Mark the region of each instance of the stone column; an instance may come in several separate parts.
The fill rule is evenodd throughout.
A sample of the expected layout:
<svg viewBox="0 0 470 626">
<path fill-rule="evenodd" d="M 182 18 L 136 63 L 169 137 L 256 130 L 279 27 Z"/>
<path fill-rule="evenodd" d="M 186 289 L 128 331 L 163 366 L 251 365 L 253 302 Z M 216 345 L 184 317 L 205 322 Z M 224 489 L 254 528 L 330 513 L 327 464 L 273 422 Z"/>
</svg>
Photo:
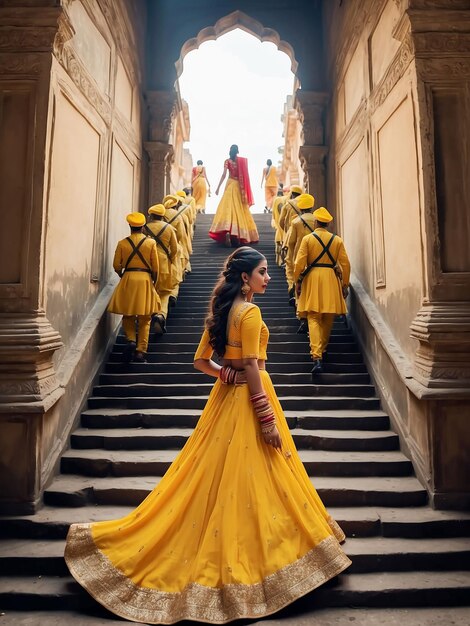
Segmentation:
<svg viewBox="0 0 470 626">
<path fill-rule="evenodd" d="M 470 191 L 468 147 L 470 140 L 470 124 L 468 117 L 470 102 L 468 87 L 470 76 L 470 12 L 467 3 L 450 0 L 411 0 L 406 16 L 415 54 L 423 194 L 422 237 L 423 242 L 424 292 L 423 303 L 411 326 L 411 335 L 419 342 L 415 360 L 415 376 L 426 389 L 429 400 L 424 418 L 429 424 L 429 446 L 431 457 L 433 502 L 438 507 L 469 506 L 470 442 L 470 298 L 470 221 L 468 207 Z"/>
<path fill-rule="evenodd" d="M 145 150 L 149 156 L 149 180 L 148 201 L 149 205 L 160 202 L 169 191 L 168 168 L 173 156 L 173 148 L 169 141 L 171 132 L 173 115 L 177 97 L 175 90 L 147 92 L 147 102 L 149 113 L 149 140 L 144 143 Z"/>
<path fill-rule="evenodd" d="M 325 162 L 328 152 L 328 148 L 324 142 L 325 137 L 324 124 L 325 111 L 329 95 L 321 92 L 309 91 L 298 89 L 295 96 L 294 106 L 297 110 L 302 127 L 302 145 L 299 151 L 299 157 L 305 174 L 304 183 L 305 189 L 315 197 L 315 207 L 326 205 L 326 177 Z"/>
<path fill-rule="evenodd" d="M 0 232 L 0 500 L 0 511 L 8 513 L 32 513 L 38 501 L 41 488 L 41 436 L 47 425 L 48 414 L 63 393 L 56 376 L 53 361 L 54 352 L 62 346 L 61 338 L 45 317 L 43 297 L 43 235 L 46 205 L 44 161 L 49 101 L 50 76 L 53 48 L 72 34 L 61 8 L 39 0 L 26 6 L 0 7 L 0 77 L 0 218 L 2 225 Z"/>
</svg>

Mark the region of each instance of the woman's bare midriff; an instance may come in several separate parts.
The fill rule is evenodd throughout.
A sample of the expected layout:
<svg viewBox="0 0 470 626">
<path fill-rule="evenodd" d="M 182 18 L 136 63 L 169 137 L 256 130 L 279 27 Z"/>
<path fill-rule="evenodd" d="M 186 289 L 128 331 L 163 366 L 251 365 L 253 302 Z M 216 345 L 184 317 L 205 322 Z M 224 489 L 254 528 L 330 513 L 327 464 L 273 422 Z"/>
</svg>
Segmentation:
<svg viewBox="0 0 470 626">
<path fill-rule="evenodd" d="M 243 360 L 241 359 L 222 359 L 222 360 L 221 364 L 229 366 L 237 370 L 243 370 L 244 368 Z M 258 362 L 258 368 L 261 370 L 265 370 L 265 360 L 263 359 L 259 359 Z"/>
</svg>

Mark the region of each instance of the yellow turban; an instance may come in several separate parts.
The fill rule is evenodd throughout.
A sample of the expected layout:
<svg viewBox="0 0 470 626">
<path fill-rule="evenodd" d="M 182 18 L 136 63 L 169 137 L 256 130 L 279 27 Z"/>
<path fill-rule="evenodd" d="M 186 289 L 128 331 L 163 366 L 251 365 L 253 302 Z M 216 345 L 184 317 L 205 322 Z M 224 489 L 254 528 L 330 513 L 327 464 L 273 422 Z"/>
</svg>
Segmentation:
<svg viewBox="0 0 470 626">
<path fill-rule="evenodd" d="M 131 212 L 133 213 L 128 214 L 126 218 L 127 221 L 131 227 L 141 227 L 145 225 L 146 221 L 145 217 L 142 213 L 138 212 Z"/>
<path fill-rule="evenodd" d="M 148 215 L 152 214 L 160 216 L 164 216 L 165 214 L 165 206 L 162 204 L 158 204 L 151 206 L 148 210 Z"/>
<path fill-rule="evenodd" d="M 299 186 L 298 185 L 294 185 L 290 187 L 290 191 L 291 195 L 293 193 L 301 194 L 303 193 L 303 189 Z"/>
<path fill-rule="evenodd" d="M 181 200 L 182 199 L 178 196 L 174 195 L 168 195 L 163 198 L 163 203 L 165 207 L 166 208 L 170 208 L 176 206 Z"/>
<path fill-rule="evenodd" d="M 308 194 L 302 194 L 296 198 L 296 203 L 298 208 L 302 210 L 307 210 L 313 208 L 314 204 L 314 198 L 312 195 Z"/>
<path fill-rule="evenodd" d="M 188 196 L 187 195 L 183 190 L 178 190 L 175 195 L 176 195 L 184 199 Z"/>
<path fill-rule="evenodd" d="M 330 223 L 333 219 L 333 217 L 328 211 L 325 207 L 321 207 L 319 208 L 313 212 L 313 215 L 317 221 L 325 223 Z"/>
</svg>

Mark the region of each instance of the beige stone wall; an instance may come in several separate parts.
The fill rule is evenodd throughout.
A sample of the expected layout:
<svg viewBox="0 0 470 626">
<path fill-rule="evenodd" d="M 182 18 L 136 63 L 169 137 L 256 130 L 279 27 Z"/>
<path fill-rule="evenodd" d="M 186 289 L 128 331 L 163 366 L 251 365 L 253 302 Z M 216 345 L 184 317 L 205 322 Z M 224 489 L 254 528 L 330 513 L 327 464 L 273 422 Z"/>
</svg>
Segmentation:
<svg viewBox="0 0 470 626">
<path fill-rule="evenodd" d="M 299 155 L 299 150 L 302 143 L 302 125 L 300 121 L 298 112 L 294 106 L 294 95 L 289 95 L 284 106 L 284 110 L 282 119 L 283 123 L 283 130 L 284 144 L 282 158 L 279 175 L 279 180 L 284 183 L 284 186 L 289 187 L 292 185 L 304 185 L 304 173 L 301 166 Z"/>
<path fill-rule="evenodd" d="M 69 433 L 119 321 L 104 313 L 115 283 L 111 260 L 117 240 L 127 233 L 126 214 L 141 207 L 142 177 L 142 95 L 145 4 L 142 0 L 66 0 L 56 7 L 49 0 L 14 1 L 0 8 L 3 29 L 0 62 L 2 114 L 0 118 L 0 204 L 4 223 L 10 223 L 9 230 L 1 228 L 0 291 L 1 356 L 0 361 L 0 453 L 2 460 L 0 506 L 6 510 L 29 510 L 35 506 L 68 438 Z M 21 449 L 23 464 L 13 461 Z"/>
<path fill-rule="evenodd" d="M 457 408 L 470 407 L 468 345 L 470 288 L 464 296 L 463 284 L 470 286 L 468 270 L 468 209 L 463 199 L 468 179 L 468 162 L 464 147 L 470 136 L 463 112 L 469 104 L 468 89 L 470 38 L 468 3 L 458 0 L 365 0 L 352 0 L 347 3 L 325 3 L 324 23 L 331 88 L 329 110 L 328 200 L 351 259 L 354 277 L 350 308 L 371 369 L 385 403 L 420 476 L 438 506 L 468 505 L 470 495 L 462 484 L 456 464 L 462 460 L 462 448 L 470 444 L 470 427 L 457 418 Z M 458 349 L 453 334 L 459 333 L 463 344 Z M 459 132 L 451 119 L 460 119 Z M 448 417 L 445 426 L 440 422 L 443 414 Z"/>
</svg>

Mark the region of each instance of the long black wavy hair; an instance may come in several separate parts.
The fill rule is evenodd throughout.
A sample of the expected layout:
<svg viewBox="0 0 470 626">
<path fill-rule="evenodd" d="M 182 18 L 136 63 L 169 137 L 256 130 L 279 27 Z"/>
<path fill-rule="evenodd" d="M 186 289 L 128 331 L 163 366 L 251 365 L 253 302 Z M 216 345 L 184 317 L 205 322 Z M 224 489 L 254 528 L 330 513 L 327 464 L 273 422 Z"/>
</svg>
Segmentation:
<svg viewBox="0 0 470 626">
<path fill-rule="evenodd" d="M 208 314 L 205 321 L 205 325 L 210 337 L 209 343 L 220 357 L 224 356 L 226 348 L 228 315 L 235 298 L 239 295 L 243 282 L 241 275 L 245 271 L 249 276 L 253 271 L 265 258 L 260 252 L 248 246 L 244 246 L 239 248 L 227 258 L 224 267 L 212 292 Z"/>
</svg>

